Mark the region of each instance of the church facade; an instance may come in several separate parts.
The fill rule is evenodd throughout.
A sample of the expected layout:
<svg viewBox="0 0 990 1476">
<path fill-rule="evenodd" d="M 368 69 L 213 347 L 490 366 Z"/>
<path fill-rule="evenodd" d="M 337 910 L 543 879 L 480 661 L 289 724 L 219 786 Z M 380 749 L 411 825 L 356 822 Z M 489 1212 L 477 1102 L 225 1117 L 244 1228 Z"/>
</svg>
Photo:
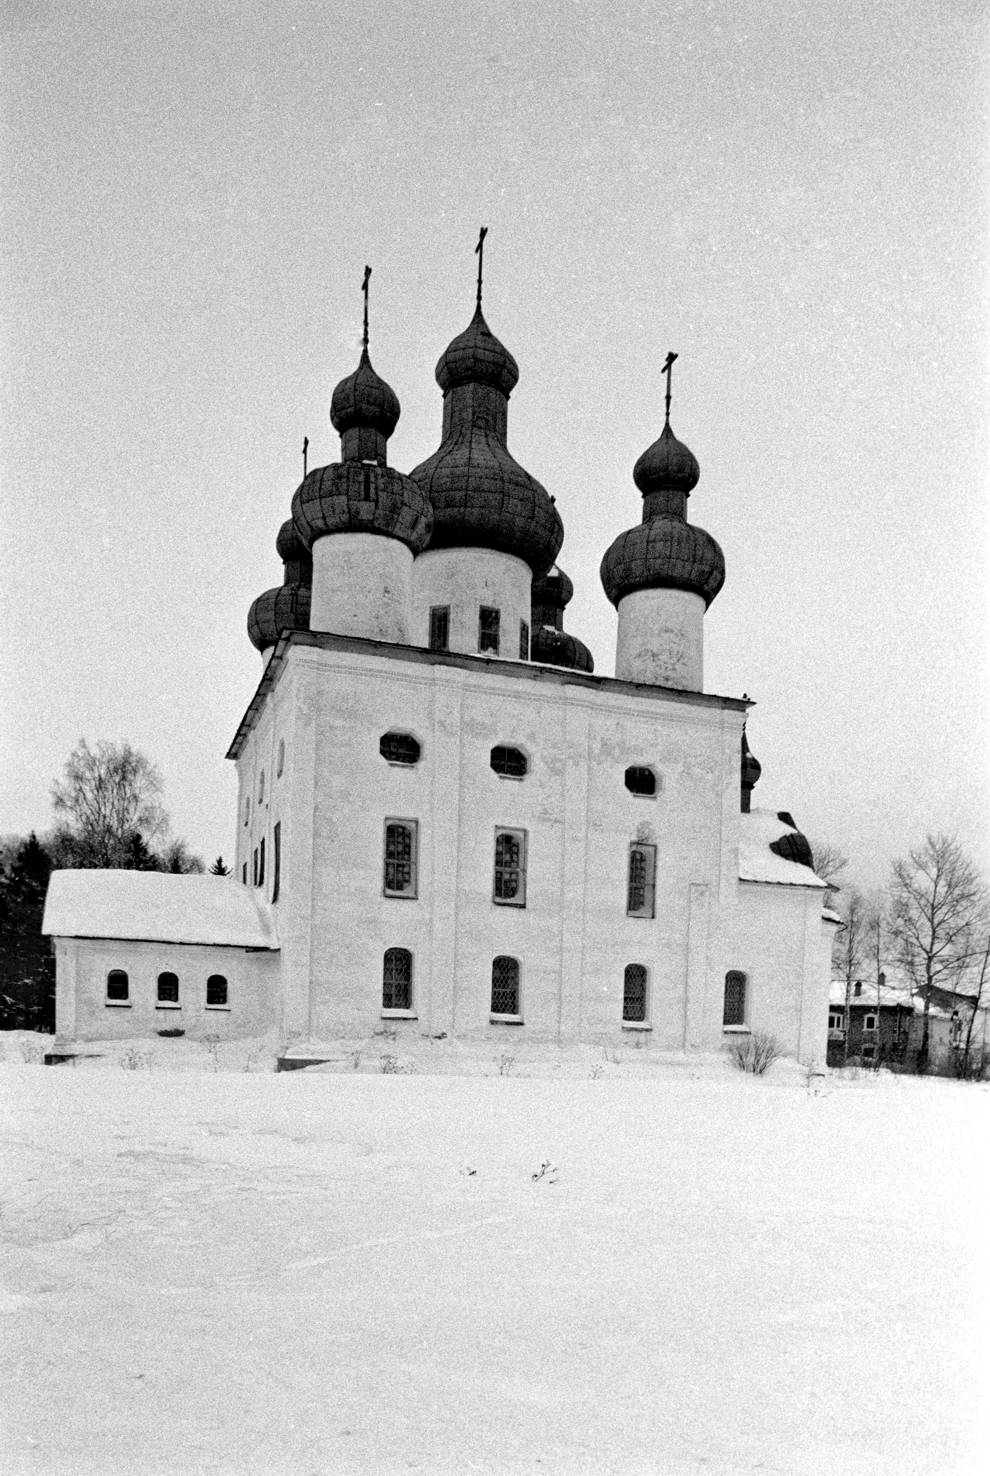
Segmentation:
<svg viewBox="0 0 990 1476">
<path fill-rule="evenodd" d="M 476 314 L 437 363 L 444 415 L 439 448 L 406 476 L 388 465 L 387 443 L 400 414 L 397 397 L 370 365 L 367 328 L 359 367 L 334 390 L 330 417 L 341 438 L 340 460 L 305 474 L 277 540 L 285 580 L 253 602 L 247 625 L 265 668 L 229 751 L 240 779 L 234 878 L 147 878 L 145 901 L 114 873 L 54 874 L 44 926 L 57 940 L 57 1035 L 66 1054 L 87 1040 L 181 1029 L 190 1036 L 273 1033 L 284 1062 L 329 1059 L 342 1044 L 380 1035 L 505 1043 L 523 1037 L 546 1047 L 635 1040 L 664 1051 L 716 1051 L 760 1030 L 774 1034 L 786 1053 L 810 1065 L 825 1062 L 831 927 L 807 844 L 789 815 L 751 807 L 759 767 L 745 743 L 746 701 L 703 691 L 703 618 L 726 577 L 719 544 L 686 516 L 699 464 L 670 428 L 670 355 L 665 426 L 634 467 L 643 518 L 605 552 L 600 576 L 619 617 L 614 678 L 596 675 L 588 648 L 562 628 L 571 584 L 556 562 L 564 532 L 554 501 L 508 452 L 508 403 L 519 369 L 482 316 L 480 278 Z"/>
</svg>

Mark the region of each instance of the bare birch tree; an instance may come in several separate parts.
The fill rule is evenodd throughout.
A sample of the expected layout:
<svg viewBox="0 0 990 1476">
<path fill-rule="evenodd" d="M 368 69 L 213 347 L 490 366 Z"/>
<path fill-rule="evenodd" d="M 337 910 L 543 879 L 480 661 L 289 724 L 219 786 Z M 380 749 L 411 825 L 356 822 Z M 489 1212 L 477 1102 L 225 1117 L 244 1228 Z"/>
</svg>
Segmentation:
<svg viewBox="0 0 990 1476">
<path fill-rule="evenodd" d="M 116 744 L 101 740 L 93 749 L 83 738 L 67 759 L 62 780 L 52 786 L 52 801 L 57 823 L 52 845 L 59 860 L 71 866 L 121 868 L 132 867 L 136 838 L 146 844 L 167 834 L 168 821 L 161 803 L 162 781 L 156 766 L 127 742 Z"/>
</svg>

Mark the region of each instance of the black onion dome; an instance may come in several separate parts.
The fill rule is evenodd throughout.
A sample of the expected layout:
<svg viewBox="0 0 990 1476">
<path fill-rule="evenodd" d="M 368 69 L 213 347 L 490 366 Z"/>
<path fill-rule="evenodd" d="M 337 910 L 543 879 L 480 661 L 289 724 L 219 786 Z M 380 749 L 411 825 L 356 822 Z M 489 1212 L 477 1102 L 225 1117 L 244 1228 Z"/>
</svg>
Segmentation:
<svg viewBox="0 0 990 1476">
<path fill-rule="evenodd" d="M 297 563 L 306 561 L 309 557 L 308 551 L 296 531 L 293 521 L 290 517 L 281 525 L 276 540 L 276 550 L 284 564 Z"/>
<path fill-rule="evenodd" d="M 627 593 L 646 588 L 676 588 L 700 594 L 708 607 L 722 587 L 725 579 L 724 555 L 717 542 L 705 531 L 672 514 L 662 514 L 619 535 L 602 559 L 600 575 L 607 597 L 615 606 Z"/>
<path fill-rule="evenodd" d="M 430 539 L 433 517 L 428 500 L 414 480 L 388 466 L 347 460 L 310 471 L 297 490 L 292 501 L 292 516 L 296 532 L 307 550 L 321 536 L 334 533 L 361 532 L 386 536 L 404 543 L 416 554 L 423 551 Z"/>
<path fill-rule="evenodd" d="M 594 671 L 594 662 L 590 651 L 584 643 L 567 632 L 549 625 L 533 628 L 530 643 L 530 661 L 539 664 L 556 666 L 590 673 Z"/>
<path fill-rule="evenodd" d="M 507 553 L 523 559 L 538 576 L 551 567 L 563 540 L 563 526 L 547 490 L 513 459 L 506 444 L 508 397 L 519 377 L 515 360 L 491 333 L 478 308 L 468 329 L 452 341 L 437 364 L 437 380 L 444 392 L 443 433 L 439 449 L 409 473 L 432 505 L 434 524 L 429 547 L 482 547 Z"/>
<path fill-rule="evenodd" d="M 741 781 L 743 786 L 751 790 L 761 778 L 762 766 L 750 749 L 744 728 L 741 743 Z"/>
<path fill-rule="evenodd" d="M 634 466 L 633 477 L 638 488 L 645 494 L 658 491 L 676 491 L 688 495 L 697 484 L 700 476 L 700 467 L 693 453 L 674 436 L 668 420 L 659 438 L 639 458 Z"/>
<path fill-rule="evenodd" d="M 286 630 L 308 630 L 310 621 L 311 587 L 307 585 L 291 584 L 266 591 L 253 602 L 250 608 L 247 621 L 248 635 L 253 645 L 262 652 L 275 645 L 281 633 Z"/>
<path fill-rule="evenodd" d="M 368 427 L 378 431 L 386 438 L 391 437 L 400 416 L 400 403 L 394 391 L 373 369 L 366 346 L 364 346 L 358 368 L 337 385 L 331 398 L 330 419 L 334 427 L 341 435 L 356 426 Z"/>
<path fill-rule="evenodd" d="M 534 579 L 532 585 L 532 603 L 534 610 L 545 607 L 563 611 L 573 596 L 573 582 L 559 566 L 555 565 L 542 576 Z"/>
<path fill-rule="evenodd" d="M 484 318 L 479 304 L 468 328 L 452 340 L 439 359 L 435 372 L 437 382 L 445 393 L 454 386 L 467 383 L 489 384 L 508 397 L 519 380 L 519 371 L 514 357 L 491 332 Z"/>
<path fill-rule="evenodd" d="M 804 834 L 798 831 L 789 812 L 778 812 L 777 818 L 790 827 L 787 832 L 769 845 L 769 849 L 781 858 L 814 870 L 814 861 L 811 846 Z"/>
</svg>

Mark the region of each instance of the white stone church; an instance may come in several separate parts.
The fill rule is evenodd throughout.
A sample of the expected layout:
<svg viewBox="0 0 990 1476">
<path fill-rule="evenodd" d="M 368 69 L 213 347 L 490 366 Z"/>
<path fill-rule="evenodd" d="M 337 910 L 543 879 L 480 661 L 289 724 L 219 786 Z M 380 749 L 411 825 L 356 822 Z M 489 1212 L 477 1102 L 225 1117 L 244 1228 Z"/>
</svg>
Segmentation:
<svg viewBox="0 0 990 1476">
<path fill-rule="evenodd" d="M 572 584 L 556 563 L 564 531 L 553 499 L 507 450 L 507 411 L 519 369 L 482 317 L 480 279 L 477 312 L 436 365 L 444 414 L 439 447 L 407 475 L 387 465 L 387 444 L 400 415 L 396 394 L 372 369 L 366 340 L 358 368 L 334 389 L 329 415 L 341 438 L 340 460 L 305 474 L 277 540 L 285 583 L 254 600 L 247 625 L 265 668 L 228 751 L 240 777 L 233 878 L 102 871 L 54 873 L 44 918 L 57 954 L 57 1051 L 69 1055 L 95 1040 L 163 1034 L 228 1038 L 269 1035 L 283 1064 L 332 1059 L 342 1044 L 381 1034 L 507 1045 L 523 1038 L 546 1048 L 637 1040 L 661 1051 L 714 1052 L 756 1030 L 772 1031 L 788 1054 L 808 1064 L 825 1063 L 832 919 L 806 843 L 788 814 L 757 810 L 749 801 L 760 770 L 745 740 L 746 701 L 703 691 L 703 619 L 726 576 L 719 544 L 686 517 L 699 463 L 671 431 L 669 362 L 666 424 L 633 468 L 643 518 L 606 550 L 600 576 L 618 615 L 615 678 L 595 675 L 589 650 L 562 627 Z"/>
</svg>

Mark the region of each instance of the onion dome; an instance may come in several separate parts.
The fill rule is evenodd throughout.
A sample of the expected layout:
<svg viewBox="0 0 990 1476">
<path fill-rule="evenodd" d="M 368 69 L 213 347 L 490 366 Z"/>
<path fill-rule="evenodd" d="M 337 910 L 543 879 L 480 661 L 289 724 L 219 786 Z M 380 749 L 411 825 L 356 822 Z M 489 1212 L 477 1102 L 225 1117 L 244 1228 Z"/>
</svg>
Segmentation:
<svg viewBox="0 0 990 1476">
<path fill-rule="evenodd" d="M 633 476 L 644 497 L 642 524 L 618 536 L 606 553 L 599 572 L 607 597 L 615 605 L 630 592 L 651 588 L 674 588 L 700 594 L 707 608 L 723 586 L 725 575 L 724 557 L 718 543 L 704 530 L 686 522 L 686 500 L 701 474 L 692 452 L 674 437 L 668 418 L 659 439 L 637 460 Z"/>
<path fill-rule="evenodd" d="M 266 591 L 253 602 L 248 613 L 247 627 L 250 640 L 261 653 L 275 645 L 284 630 L 309 630 L 312 577 L 312 560 L 295 531 L 292 521 L 288 519 L 280 528 L 276 541 L 276 548 L 284 564 L 284 581 L 282 586 Z"/>
<path fill-rule="evenodd" d="M 508 398 L 519 377 L 515 360 L 488 328 L 479 304 L 469 327 L 449 344 L 437 364 L 436 379 L 444 393 L 442 441 L 436 452 L 409 473 L 433 506 L 433 529 L 429 547 L 484 547 L 520 557 L 539 576 L 551 566 L 563 540 L 563 527 L 552 500 L 542 485 L 514 460 L 506 445 Z"/>
<path fill-rule="evenodd" d="M 744 726 L 741 738 L 741 768 L 740 772 L 741 786 L 741 812 L 750 813 L 752 791 L 759 779 L 762 771 L 760 763 L 750 751 Z"/>
<path fill-rule="evenodd" d="M 784 859 L 814 870 L 814 861 L 810 844 L 805 836 L 798 830 L 790 812 L 777 812 L 777 818 L 789 827 L 789 831 L 778 839 L 770 843 L 769 850 Z"/>
<path fill-rule="evenodd" d="M 393 390 L 372 368 L 365 343 L 357 370 L 338 384 L 331 399 L 331 422 L 341 435 L 341 461 L 309 472 L 293 497 L 292 512 L 295 531 L 305 549 L 311 550 L 314 542 L 327 533 L 360 532 L 383 535 L 403 542 L 416 554 L 425 549 L 432 527 L 432 515 L 427 499 L 415 482 L 387 465 L 387 442 L 397 423 L 401 407 Z"/>
<path fill-rule="evenodd" d="M 530 658 L 533 662 L 593 673 L 594 665 L 592 655 L 584 643 L 562 630 L 563 611 L 573 595 L 573 583 L 563 571 L 555 564 L 547 574 L 534 580 L 532 586 L 532 600 Z"/>
</svg>

